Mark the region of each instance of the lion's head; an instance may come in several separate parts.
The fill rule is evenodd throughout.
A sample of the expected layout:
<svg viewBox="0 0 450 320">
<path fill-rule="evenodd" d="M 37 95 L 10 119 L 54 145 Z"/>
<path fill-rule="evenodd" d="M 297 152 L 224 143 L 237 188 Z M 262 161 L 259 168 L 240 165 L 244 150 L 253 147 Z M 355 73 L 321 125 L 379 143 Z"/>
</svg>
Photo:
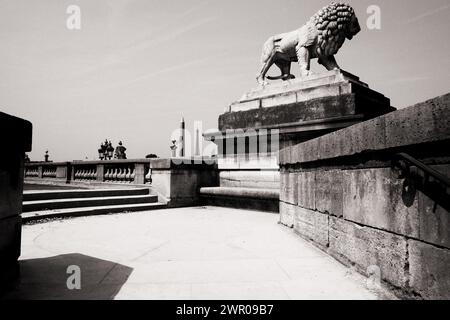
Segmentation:
<svg viewBox="0 0 450 320">
<path fill-rule="evenodd" d="M 310 22 L 314 24 L 318 31 L 317 48 L 317 54 L 319 55 L 323 54 L 328 55 L 336 53 L 347 37 L 350 41 L 361 29 L 353 8 L 348 4 L 332 2 L 327 6 L 318 11 L 311 19 Z"/>
<path fill-rule="evenodd" d="M 361 26 L 360 28 L 359 22 L 355 14 L 353 14 L 351 18 L 350 22 L 346 31 L 346 37 L 349 41 L 350 40 L 357 34 L 361 31 Z"/>
</svg>

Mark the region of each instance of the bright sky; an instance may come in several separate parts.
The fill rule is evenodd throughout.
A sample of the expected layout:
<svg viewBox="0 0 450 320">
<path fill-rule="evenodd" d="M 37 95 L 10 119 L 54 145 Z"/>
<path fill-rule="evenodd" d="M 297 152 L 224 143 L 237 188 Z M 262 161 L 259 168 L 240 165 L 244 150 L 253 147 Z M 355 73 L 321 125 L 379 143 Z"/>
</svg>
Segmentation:
<svg viewBox="0 0 450 320">
<path fill-rule="evenodd" d="M 262 45 L 269 36 L 298 28 L 330 0 L 49 0 L 0 0 L 0 110 L 30 120 L 34 126 L 32 160 L 41 160 L 47 148 L 52 160 L 95 159 L 100 142 L 107 138 L 115 144 L 121 139 L 127 148 L 128 158 L 138 158 L 150 153 L 166 156 L 170 154 L 170 135 L 177 127 L 181 116 L 185 116 L 187 129 L 192 131 L 194 121 L 202 120 L 204 129 L 217 127 L 217 119 L 227 105 L 255 86 L 255 76 L 258 71 Z M 345 44 L 336 57 L 342 68 L 357 75 L 372 88 L 391 98 L 392 105 L 401 108 L 450 91 L 450 44 L 448 40 L 450 25 L 450 2 L 446 0 L 355 0 L 351 2 L 362 25 L 362 32 Z M 81 30 L 66 29 L 67 7 L 73 3 L 81 8 Z M 381 8 L 381 30 L 368 30 L 366 8 L 374 4 Z M 293 73 L 298 75 L 298 66 L 293 66 Z"/>
</svg>

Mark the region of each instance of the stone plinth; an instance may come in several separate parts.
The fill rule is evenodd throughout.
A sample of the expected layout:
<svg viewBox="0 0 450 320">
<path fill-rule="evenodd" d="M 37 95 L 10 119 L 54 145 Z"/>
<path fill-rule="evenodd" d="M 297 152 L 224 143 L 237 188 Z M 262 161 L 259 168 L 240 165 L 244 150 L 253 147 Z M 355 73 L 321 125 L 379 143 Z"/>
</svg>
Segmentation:
<svg viewBox="0 0 450 320">
<path fill-rule="evenodd" d="M 381 94 L 371 89 L 357 77 L 344 71 L 335 70 L 294 80 L 273 83 L 247 92 L 243 97 L 226 108 L 225 113 L 219 116 L 219 132 L 206 134 L 205 138 L 213 141 L 218 145 L 219 153 L 220 186 L 225 188 L 230 186 L 264 188 L 280 188 L 279 164 L 278 151 L 288 147 L 393 111 L 396 109 L 390 106 L 390 100 Z M 268 174 L 274 183 L 270 184 L 267 180 Z"/>
<path fill-rule="evenodd" d="M 305 78 L 276 83 L 249 91 L 239 100 L 231 104 L 219 118 L 219 130 L 224 131 L 228 129 L 249 128 L 278 128 L 283 132 L 320 130 L 320 127 L 334 129 L 338 126 L 335 122 L 357 122 L 384 114 L 394 110 L 390 105 L 390 100 L 381 94 L 371 89 L 357 77 L 343 71 L 329 71 L 322 74 L 309 76 Z"/>
<path fill-rule="evenodd" d="M 18 273 L 17 260 L 20 254 L 21 232 L 21 219 L 23 186 L 24 156 L 26 152 L 31 150 L 31 144 L 32 126 L 30 122 L 0 112 L 0 135 L 3 141 L 2 152 L 0 158 L 0 289 L 4 287 L 5 283 L 10 282 Z"/>
</svg>

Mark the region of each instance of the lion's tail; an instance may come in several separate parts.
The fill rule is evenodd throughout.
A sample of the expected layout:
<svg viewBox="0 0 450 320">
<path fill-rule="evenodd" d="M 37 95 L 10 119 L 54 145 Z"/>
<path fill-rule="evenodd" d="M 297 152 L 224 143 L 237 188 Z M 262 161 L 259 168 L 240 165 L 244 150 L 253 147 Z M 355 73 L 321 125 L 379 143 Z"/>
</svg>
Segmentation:
<svg viewBox="0 0 450 320">
<path fill-rule="evenodd" d="M 284 75 L 279 75 L 281 76 L 266 76 L 267 79 L 272 80 L 277 80 L 282 79 Z"/>
</svg>

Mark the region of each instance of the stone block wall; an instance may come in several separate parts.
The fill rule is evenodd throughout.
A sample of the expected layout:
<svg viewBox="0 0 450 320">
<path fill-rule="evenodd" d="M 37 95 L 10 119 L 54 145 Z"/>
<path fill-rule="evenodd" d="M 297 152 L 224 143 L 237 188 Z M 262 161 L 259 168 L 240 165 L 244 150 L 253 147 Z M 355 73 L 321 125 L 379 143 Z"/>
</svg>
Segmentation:
<svg viewBox="0 0 450 320">
<path fill-rule="evenodd" d="M 319 138 L 285 148 L 280 153 L 281 181 L 280 200 L 280 220 L 282 224 L 293 228 L 296 233 L 313 243 L 343 263 L 354 267 L 363 274 L 367 274 L 370 266 L 380 267 L 382 282 L 396 291 L 400 296 L 427 299 L 450 299 L 450 213 L 446 204 L 438 202 L 427 190 L 418 189 L 404 178 L 399 178 L 392 166 L 393 156 L 403 151 L 446 176 L 450 178 L 450 93 L 443 96 L 337 131 Z"/>
</svg>

